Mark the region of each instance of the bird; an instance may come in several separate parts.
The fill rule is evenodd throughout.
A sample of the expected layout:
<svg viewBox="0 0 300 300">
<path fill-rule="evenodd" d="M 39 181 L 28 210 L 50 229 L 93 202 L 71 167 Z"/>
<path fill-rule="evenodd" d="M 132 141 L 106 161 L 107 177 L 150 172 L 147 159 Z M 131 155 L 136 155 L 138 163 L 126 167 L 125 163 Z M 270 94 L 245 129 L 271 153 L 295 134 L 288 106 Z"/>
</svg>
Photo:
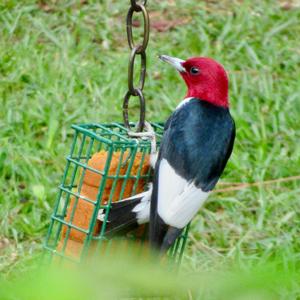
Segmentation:
<svg viewBox="0 0 300 300">
<path fill-rule="evenodd" d="M 184 60 L 166 55 L 162 55 L 158 58 L 172 66 L 177 70 L 187 86 L 187 93 L 185 97 L 177 106 L 166 122 L 159 150 L 152 162 L 154 170 L 153 181 L 149 186 L 147 191 L 112 204 L 109 212 L 101 211 L 99 219 L 104 219 L 104 214 L 108 213 L 107 232 L 113 233 L 126 228 L 130 228 L 149 222 L 149 243 L 152 248 L 163 254 L 167 252 L 185 228 L 200 210 L 217 183 L 224 170 L 233 150 L 236 129 L 234 120 L 230 114 L 228 88 L 229 82 L 227 73 L 222 65 L 214 59 L 207 57 L 194 57 Z"/>
</svg>

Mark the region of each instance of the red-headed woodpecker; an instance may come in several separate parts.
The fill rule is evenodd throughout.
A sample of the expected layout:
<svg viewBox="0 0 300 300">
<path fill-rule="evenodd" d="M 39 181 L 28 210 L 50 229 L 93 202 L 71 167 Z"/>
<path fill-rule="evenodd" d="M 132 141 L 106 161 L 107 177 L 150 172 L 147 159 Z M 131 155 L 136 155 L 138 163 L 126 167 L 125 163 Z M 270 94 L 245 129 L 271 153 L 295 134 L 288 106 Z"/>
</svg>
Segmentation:
<svg viewBox="0 0 300 300">
<path fill-rule="evenodd" d="M 148 222 L 150 227 L 149 237 L 151 246 L 159 251 L 164 252 L 170 248 L 185 227 L 197 213 L 218 181 L 232 152 L 235 136 L 235 125 L 229 111 L 228 92 L 228 78 L 223 66 L 211 58 L 201 57 L 191 58 L 185 61 L 177 58 L 161 55 L 160 59 L 170 64 L 176 68 L 186 83 L 188 90 L 186 97 L 177 107 L 165 124 L 164 132 L 155 166 L 153 183 L 148 191 L 113 204 L 108 219 L 108 232 L 121 228 L 129 227 Z"/>
</svg>

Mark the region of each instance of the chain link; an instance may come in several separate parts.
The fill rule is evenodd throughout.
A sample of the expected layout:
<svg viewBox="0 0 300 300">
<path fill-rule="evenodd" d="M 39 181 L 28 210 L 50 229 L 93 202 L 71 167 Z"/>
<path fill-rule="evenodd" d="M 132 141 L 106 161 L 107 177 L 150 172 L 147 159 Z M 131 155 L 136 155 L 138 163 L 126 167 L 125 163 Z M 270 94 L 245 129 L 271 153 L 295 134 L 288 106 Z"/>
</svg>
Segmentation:
<svg viewBox="0 0 300 300">
<path fill-rule="evenodd" d="M 128 11 L 126 19 L 126 25 L 128 44 L 131 51 L 128 67 L 128 91 L 124 97 L 123 108 L 123 117 L 125 126 L 130 130 L 130 126 L 128 114 L 128 110 L 129 100 L 131 96 L 138 96 L 140 103 L 140 116 L 137 128 L 137 132 L 142 132 L 145 124 L 145 99 L 143 94 L 143 90 L 145 81 L 146 73 L 146 49 L 148 44 L 150 28 L 149 15 L 146 8 L 147 0 L 140 1 L 134 0 L 130 0 L 131 5 Z M 138 13 L 142 13 L 143 17 L 144 28 L 143 37 L 142 43 L 137 44 L 134 42 L 132 29 L 133 25 L 133 16 L 135 12 Z M 138 88 L 134 86 L 134 73 L 135 59 L 138 54 L 141 58 L 141 63 Z"/>
<path fill-rule="evenodd" d="M 141 9 L 137 12 L 142 12 L 143 16 L 144 28 L 144 34 L 143 41 L 137 52 L 139 54 L 145 51 L 147 47 L 149 39 L 149 16 L 145 6 L 144 6 L 140 4 L 136 4 L 136 6 Z M 132 24 L 133 19 L 133 15 L 136 10 L 134 10 L 134 7 L 130 7 L 130 8 L 127 15 L 126 21 L 126 25 L 128 42 L 130 49 L 136 48 L 133 39 Z"/>
<path fill-rule="evenodd" d="M 140 6 L 139 8 L 138 4 L 136 0 L 130 0 L 131 4 L 131 7 L 136 11 L 140 11 Z M 146 6 L 147 4 L 147 0 L 144 0 L 142 3 L 143 6 Z"/>
<path fill-rule="evenodd" d="M 131 94 L 132 95 L 137 96 L 136 89 L 134 86 L 134 68 L 136 55 L 139 54 L 138 51 L 138 47 L 136 47 L 132 49 L 129 61 L 128 70 L 128 88 Z M 141 67 L 140 72 L 139 85 L 138 89 L 143 90 L 146 74 L 146 54 L 144 51 L 140 53 L 141 59 Z"/>
<path fill-rule="evenodd" d="M 145 124 L 145 99 L 142 90 L 141 91 L 138 87 L 135 91 L 138 97 L 139 97 L 140 105 L 140 113 L 139 122 L 137 126 L 137 132 L 142 132 Z M 123 117 L 125 126 L 129 129 L 131 129 L 129 121 L 128 112 L 128 106 L 130 97 L 133 96 L 130 91 L 128 91 L 125 96 L 123 104 Z"/>
</svg>

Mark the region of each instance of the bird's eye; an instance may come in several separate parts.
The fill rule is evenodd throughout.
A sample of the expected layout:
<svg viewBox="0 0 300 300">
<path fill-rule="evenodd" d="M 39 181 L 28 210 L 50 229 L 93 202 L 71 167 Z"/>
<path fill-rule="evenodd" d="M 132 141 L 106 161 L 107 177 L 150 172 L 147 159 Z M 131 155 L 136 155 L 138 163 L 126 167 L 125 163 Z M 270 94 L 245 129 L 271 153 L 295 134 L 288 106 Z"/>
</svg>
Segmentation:
<svg viewBox="0 0 300 300">
<path fill-rule="evenodd" d="M 193 75 L 195 75 L 199 74 L 200 71 L 199 70 L 197 67 L 193 67 L 190 69 L 190 73 Z"/>
</svg>

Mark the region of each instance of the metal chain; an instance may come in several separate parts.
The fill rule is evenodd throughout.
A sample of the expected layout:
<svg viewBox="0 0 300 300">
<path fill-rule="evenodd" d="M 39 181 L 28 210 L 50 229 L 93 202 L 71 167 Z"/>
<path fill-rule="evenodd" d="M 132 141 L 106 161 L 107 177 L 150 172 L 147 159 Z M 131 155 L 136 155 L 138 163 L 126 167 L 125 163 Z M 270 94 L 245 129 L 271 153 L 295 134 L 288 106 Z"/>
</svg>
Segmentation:
<svg viewBox="0 0 300 300">
<path fill-rule="evenodd" d="M 150 27 L 149 20 L 149 15 L 146 8 L 147 0 L 140 1 L 134 0 L 130 0 L 131 5 L 128 11 L 126 20 L 126 24 L 128 44 L 131 51 L 128 67 L 128 91 L 124 97 L 123 108 L 123 117 L 125 126 L 130 129 L 129 119 L 128 114 L 128 107 L 129 101 L 131 96 L 138 96 L 140 103 L 140 115 L 139 122 L 137 126 L 137 132 L 142 132 L 145 125 L 145 99 L 143 94 L 143 90 L 145 81 L 146 73 L 146 49 L 148 44 L 149 38 Z M 132 29 L 133 25 L 133 17 L 134 13 L 142 13 L 143 17 L 144 27 L 143 39 L 142 43 L 138 44 L 134 42 Z M 138 86 L 134 86 L 134 69 L 136 56 L 140 56 L 141 60 L 141 67 Z"/>
</svg>

